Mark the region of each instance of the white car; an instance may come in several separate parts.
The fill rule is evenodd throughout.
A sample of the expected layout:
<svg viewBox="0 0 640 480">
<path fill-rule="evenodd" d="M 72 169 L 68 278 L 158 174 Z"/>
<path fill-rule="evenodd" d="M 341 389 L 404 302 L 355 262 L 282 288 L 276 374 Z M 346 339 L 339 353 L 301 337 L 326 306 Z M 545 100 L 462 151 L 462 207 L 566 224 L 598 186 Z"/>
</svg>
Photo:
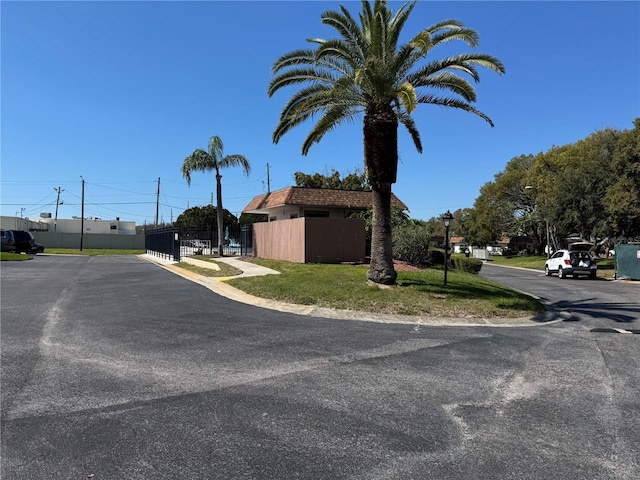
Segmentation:
<svg viewBox="0 0 640 480">
<path fill-rule="evenodd" d="M 545 275 L 549 276 L 556 272 L 558 277 L 564 279 L 567 275 L 571 275 L 575 278 L 582 276 L 588 276 L 591 278 L 596 278 L 597 272 L 597 266 L 595 258 L 589 252 L 595 246 L 592 243 L 580 242 L 570 245 L 568 249 L 557 250 L 545 263 Z"/>
</svg>

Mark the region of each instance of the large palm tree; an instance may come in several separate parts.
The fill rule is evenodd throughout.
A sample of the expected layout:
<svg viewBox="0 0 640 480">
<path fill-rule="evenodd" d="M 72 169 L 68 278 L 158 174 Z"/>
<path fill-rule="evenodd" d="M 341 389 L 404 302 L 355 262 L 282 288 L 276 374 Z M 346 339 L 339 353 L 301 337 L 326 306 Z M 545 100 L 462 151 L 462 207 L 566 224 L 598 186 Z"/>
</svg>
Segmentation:
<svg viewBox="0 0 640 480">
<path fill-rule="evenodd" d="M 417 1 L 402 6 L 394 16 L 384 0 L 377 0 L 373 3 L 363 0 L 359 24 L 344 6 L 340 6 L 340 11 L 328 11 L 321 14 L 322 22 L 338 30 L 339 38 L 328 40 L 315 38 L 307 40 L 317 48 L 296 50 L 282 56 L 272 65 L 273 76 L 268 89 L 269 97 L 283 87 L 298 84 L 304 85 L 285 105 L 273 135 L 274 143 L 294 127 L 317 115 L 318 119 L 302 145 L 302 154 L 306 155 L 313 144 L 338 125 L 363 114 L 364 152 L 364 169 L 373 191 L 373 217 L 371 262 L 367 278 L 378 284 L 394 284 L 397 275 L 393 266 L 391 235 L 391 185 L 396 182 L 398 161 L 397 132 L 399 122 L 406 127 L 418 151 L 422 152 L 421 138 L 411 114 L 420 103 L 456 108 L 478 115 L 493 126 L 491 119 L 471 105 L 476 99 L 474 87 L 461 74 L 479 82 L 477 67 L 486 67 L 498 73 L 505 73 L 501 61 L 492 56 L 476 53 L 464 53 L 429 62 L 424 61 L 434 47 L 452 40 L 460 40 L 472 47 L 478 46 L 479 34 L 456 20 L 443 21 L 419 32 L 406 44 L 398 45 L 401 31 Z M 437 91 L 444 91 L 454 96 L 439 95 Z"/>
<path fill-rule="evenodd" d="M 250 175 L 251 168 L 249 160 L 243 155 L 235 154 L 224 156 L 224 148 L 223 143 L 220 137 L 216 135 L 209 139 L 207 151 L 200 149 L 196 149 L 192 154 L 185 158 L 182 167 L 182 173 L 188 184 L 191 185 L 191 174 L 195 171 L 205 172 L 215 170 L 216 174 L 217 213 L 218 251 L 219 256 L 223 256 L 223 241 L 224 235 L 223 216 L 221 175 L 219 170 L 230 167 L 241 167 L 245 175 Z"/>
</svg>

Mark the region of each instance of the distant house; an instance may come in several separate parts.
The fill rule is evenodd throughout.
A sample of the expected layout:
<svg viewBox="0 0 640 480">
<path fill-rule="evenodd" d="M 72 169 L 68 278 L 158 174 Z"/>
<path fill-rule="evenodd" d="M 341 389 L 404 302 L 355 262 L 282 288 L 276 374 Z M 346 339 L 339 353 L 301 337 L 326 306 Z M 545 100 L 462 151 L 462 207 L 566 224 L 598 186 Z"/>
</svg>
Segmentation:
<svg viewBox="0 0 640 480">
<path fill-rule="evenodd" d="M 509 237 L 503 236 L 490 246 L 486 247 L 490 255 L 504 255 L 506 252 L 515 253 L 525 250 L 530 251 L 534 251 L 535 247 L 535 241 L 529 237 L 523 236 Z"/>
<path fill-rule="evenodd" d="M 469 246 L 468 242 L 465 241 L 464 237 L 460 236 L 452 236 L 450 239 L 450 247 L 453 253 L 463 253 Z"/>
<path fill-rule="evenodd" d="M 343 262 L 364 263 L 366 254 L 366 236 L 364 220 L 347 218 L 352 214 L 372 209 L 373 192 L 307 188 L 303 187 L 287 187 L 277 191 L 257 196 L 246 206 L 242 213 L 249 214 L 265 214 L 269 222 L 253 223 L 253 253 L 257 257 L 292 261 L 302 263 L 338 263 Z M 407 210 L 407 206 L 392 194 L 392 206 Z"/>
</svg>

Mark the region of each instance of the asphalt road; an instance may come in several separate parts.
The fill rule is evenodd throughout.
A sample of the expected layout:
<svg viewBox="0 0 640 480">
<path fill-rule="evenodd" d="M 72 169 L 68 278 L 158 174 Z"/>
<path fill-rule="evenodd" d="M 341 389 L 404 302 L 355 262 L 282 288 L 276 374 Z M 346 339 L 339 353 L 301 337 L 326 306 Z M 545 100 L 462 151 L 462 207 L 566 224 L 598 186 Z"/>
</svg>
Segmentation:
<svg viewBox="0 0 640 480">
<path fill-rule="evenodd" d="M 581 322 L 594 328 L 640 329 L 640 282 L 616 281 L 601 279 L 591 279 L 584 277 L 577 279 L 571 277 L 561 279 L 555 275 L 548 277 L 541 271 L 517 269 L 486 264 L 482 266 L 481 275 L 485 277 L 536 296 L 550 308 L 571 314 L 572 320 Z"/>
<path fill-rule="evenodd" d="M 204 479 L 640 479 L 640 335 L 593 333 L 585 320 L 527 327 L 436 327 L 324 319 L 293 315 L 233 302 L 137 257 L 73 257 L 39 256 L 30 262 L 3 262 L 1 274 L 2 363 L 1 394 L 1 475 L 2 479 Z"/>
</svg>

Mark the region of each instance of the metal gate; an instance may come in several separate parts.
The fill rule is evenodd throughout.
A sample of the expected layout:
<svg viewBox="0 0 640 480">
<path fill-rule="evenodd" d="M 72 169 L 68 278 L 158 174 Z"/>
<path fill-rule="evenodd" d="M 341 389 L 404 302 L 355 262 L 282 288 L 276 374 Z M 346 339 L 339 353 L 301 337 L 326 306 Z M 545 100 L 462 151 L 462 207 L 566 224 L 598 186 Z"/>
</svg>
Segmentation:
<svg viewBox="0 0 640 480">
<path fill-rule="evenodd" d="M 172 228 L 167 228 L 145 231 L 145 252 L 156 255 L 169 260 L 180 261 L 180 229 L 176 227 L 170 227 Z"/>
<path fill-rule="evenodd" d="M 149 253 L 171 260 L 180 261 L 182 257 L 200 254 L 218 255 L 217 232 L 173 227 L 161 229 L 145 231 L 145 250 Z M 239 225 L 235 228 L 225 228 L 222 252 L 224 256 L 251 256 L 253 251 L 253 230 L 252 225 Z"/>
</svg>

